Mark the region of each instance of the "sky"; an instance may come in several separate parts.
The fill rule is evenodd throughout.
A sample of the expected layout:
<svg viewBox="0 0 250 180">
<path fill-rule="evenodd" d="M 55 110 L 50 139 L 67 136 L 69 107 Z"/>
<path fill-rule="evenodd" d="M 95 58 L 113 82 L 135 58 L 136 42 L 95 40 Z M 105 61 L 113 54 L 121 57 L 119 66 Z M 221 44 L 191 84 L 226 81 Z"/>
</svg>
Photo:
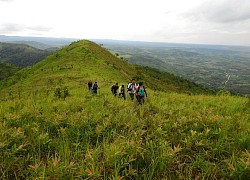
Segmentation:
<svg viewBox="0 0 250 180">
<path fill-rule="evenodd" d="M 140 41 L 160 42 L 183 43 L 206 44 L 239 45 L 250 45 L 250 0 L 0 0 L 0 35 L 23 36 L 54 37 L 89 39 L 110 39 Z"/>
</svg>

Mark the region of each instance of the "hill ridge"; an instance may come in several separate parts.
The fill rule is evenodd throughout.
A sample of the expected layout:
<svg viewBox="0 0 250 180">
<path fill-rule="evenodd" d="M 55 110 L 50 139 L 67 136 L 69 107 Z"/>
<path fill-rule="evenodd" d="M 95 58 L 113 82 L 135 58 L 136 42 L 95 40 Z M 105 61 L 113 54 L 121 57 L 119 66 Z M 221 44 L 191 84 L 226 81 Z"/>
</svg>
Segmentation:
<svg viewBox="0 0 250 180">
<path fill-rule="evenodd" d="M 2 87 L 17 83 L 20 79 L 24 80 L 30 78 L 33 82 L 29 84 L 37 84 L 42 86 L 48 82 L 41 82 L 43 78 L 48 81 L 48 79 L 53 79 L 57 76 L 70 81 L 73 79 L 79 81 L 87 81 L 91 79 L 98 81 L 104 81 L 105 86 L 109 87 L 111 83 L 118 82 L 125 83 L 129 82 L 133 77 L 138 81 L 144 81 L 146 86 L 154 90 L 194 93 L 212 94 L 214 92 L 204 87 L 191 82 L 187 80 L 162 71 L 147 67 L 143 67 L 138 65 L 133 65 L 113 55 L 106 49 L 88 40 L 82 40 L 80 41 L 74 42 L 67 46 L 57 51 L 38 63 L 21 71 L 14 77 L 5 82 L 1 82 Z"/>
</svg>

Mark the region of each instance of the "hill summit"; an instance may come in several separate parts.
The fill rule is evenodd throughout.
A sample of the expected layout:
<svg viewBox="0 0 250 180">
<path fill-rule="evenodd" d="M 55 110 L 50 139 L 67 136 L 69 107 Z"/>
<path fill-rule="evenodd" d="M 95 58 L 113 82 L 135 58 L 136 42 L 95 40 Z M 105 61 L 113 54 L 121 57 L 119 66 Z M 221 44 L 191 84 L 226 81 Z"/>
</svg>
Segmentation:
<svg viewBox="0 0 250 180">
<path fill-rule="evenodd" d="M 109 87 L 111 83 L 120 82 L 124 84 L 128 82 L 133 78 L 138 81 L 144 81 L 146 86 L 154 90 L 159 90 L 167 92 L 178 92 L 212 94 L 212 91 L 204 87 L 188 81 L 184 79 L 165 72 L 160 71 L 152 68 L 129 64 L 125 61 L 113 55 L 106 49 L 90 41 L 85 40 L 81 40 L 59 50 L 42 61 L 32 66 L 21 71 L 11 79 L 6 82 L 2 82 L 2 87 L 17 83 L 20 87 L 26 84 L 31 85 L 33 90 L 37 88 L 44 88 L 47 86 L 55 86 L 62 81 L 68 86 L 75 86 L 74 83 L 78 82 L 78 85 L 91 79 L 99 82 L 101 86 Z"/>
</svg>

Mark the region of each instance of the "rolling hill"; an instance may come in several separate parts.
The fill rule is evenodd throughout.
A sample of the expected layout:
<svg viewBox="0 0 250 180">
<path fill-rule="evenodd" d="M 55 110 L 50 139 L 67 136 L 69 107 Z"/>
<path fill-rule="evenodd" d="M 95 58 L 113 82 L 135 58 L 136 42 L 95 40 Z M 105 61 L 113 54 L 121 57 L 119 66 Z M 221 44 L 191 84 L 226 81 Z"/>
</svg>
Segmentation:
<svg viewBox="0 0 250 180">
<path fill-rule="evenodd" d="M 250 179 L 250 173 L 250 131 L 250 109 L 249 98 L 232 96 L 227 92 L 215 92 L 168 73 L 162 72 L 152 68 L 133 65 L 112 55 L 109 51 L 90 41 L 77 41 L 52 54 L 33 66 L 24 68 L 13 76 L 0 82 L 0 179 L 160 179 Z M 124 100 L 113 96 L 110 91 L 110 86 L 117 82 L 121 85 L 126 83 L 133 78 L 144 82 L 147 87 L 148 95 L 142 107 L 128 98 Z M 87 83 L 90 79 L 99 83 L 98 93 L 94 94 L 88 90 Z"/>
<path fill-rule="evenodd" d="M 42 61 L 29 68 L 24 69 L 9 81 L 5 82 L 8 84 L 12 84 L 21 80 L 28 81 L 30 84 L 43 87 L 51 79 L 54 81 L 58 81 L 58 79 L 64 79 L 64 81 L 72 82 L 79 81 L 87 81 L 91 78 L 93 78 L 101 83 L 105 84 L 115 83 L 116 81 L 125 83 L 129 82 L 133 78 L 145 82 L 148 87 L 154 90 L 159 90 L 167 92 L 174 92 L 199 93 L 206 93 L 210 94 L 214 92 L 204 87 L 188 81 L 184 79 L 165 72 L 160 71 L 149 67 L 144 67 L 130 64 L 114 56 L 104 48 L 102 48 L 96 44 L 89 41 L 80 41 L 69 46 L 64 48 L 49 56 Z"/>
<path fill-rule="evenodd" d="M 15 65 L 22 67 L 30 66 L 40 61 L 52 53 L 51 51 L 46 51 L 38 49 L 35 48 L 24 44 L 4 43 L 0 43 L 0 61 L 4 62 L 8 62 Z"/>
<path fill-rule="evenodd" d="M 49 48 L 51 48 L 51 46 L 47 45 L 46 44 L 34 41 L 8 41 L 4 43 L 20 44 L 23 44 L 28 45 L 35 48 L 43 50 L 45 50 Z"/>
</svg>

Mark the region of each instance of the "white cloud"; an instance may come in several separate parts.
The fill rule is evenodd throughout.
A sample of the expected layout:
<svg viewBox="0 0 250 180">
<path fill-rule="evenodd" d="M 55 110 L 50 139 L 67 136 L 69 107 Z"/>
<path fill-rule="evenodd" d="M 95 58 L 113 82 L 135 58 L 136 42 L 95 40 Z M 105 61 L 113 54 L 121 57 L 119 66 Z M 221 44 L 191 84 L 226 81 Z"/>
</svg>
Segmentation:
<svg viewBox="0 0 250 180">
<path fill-rule="evenodd" d="M 23 31 L 24 27 L 22 25 L 13 23 L 4 23 L 6 24 L 1 24 L 0 29 L 0 33 L 3 34 L 12 34 L 17 33 L 21 31 Z"/>
<path fill-rule="evenodd" d="M 13 0 L 0 0 L 0 2 L 11 2 L 15 0 Z"/>
<path fill-rule="evenodd" d="M 85 38 L 104 38 L 134 40 L 159 41 L 193 43 L 250 44 L 249 36 L 250 22 L 250 1 L 246 0 L 174 0 L 104 0 L 52 0 L 30 0 L 14 1 L 10 3 L 5 3 L 0 1 L 0 16 L 5 18 L 0 20 L 0 33 L 8 35 L 8 34 L 25 35 L 40 34 L 40 36 L 68 37 Z"/>
<path fill-rule="evenodd" d="M 6 34 L 17 35 L 26 31 L 30 33 L 31 34 L 41 35 L 42 32 L 48 33 L 51 29 L 50 27 L 38 26 L 27 26 L 22 24 L 6 23 L 5 24 L 1 24 L 0 29 L 0 34 Z"/>
<path fill-rule="evenodd" d="M 196 9 L 193 9 L 192 12 L 185 14 L 193 18 L 193 20 L 204 20 L 221 23 L 226 23 L 237 22 L 241 21 L 248 20 L 250 19 L 250 1 L 248 0 L 219 0 L 221 1 L 213 0 L 209 0 Z"/>
<path fill-rule="evenodd" d="M 221 44 L 250 45 L 250 1 L 244 0 L 222 0 L 218 1 L 214 0 L 208 0 L 203 2 L 197 6 L 186 11 L 179 13 L 176 19 L 178 21 L 170 29 L 167 25 L 158 31 L 161 35 L 165 41 L 168 40 L 172 42 L 198 43 Z"/>
</svg>

